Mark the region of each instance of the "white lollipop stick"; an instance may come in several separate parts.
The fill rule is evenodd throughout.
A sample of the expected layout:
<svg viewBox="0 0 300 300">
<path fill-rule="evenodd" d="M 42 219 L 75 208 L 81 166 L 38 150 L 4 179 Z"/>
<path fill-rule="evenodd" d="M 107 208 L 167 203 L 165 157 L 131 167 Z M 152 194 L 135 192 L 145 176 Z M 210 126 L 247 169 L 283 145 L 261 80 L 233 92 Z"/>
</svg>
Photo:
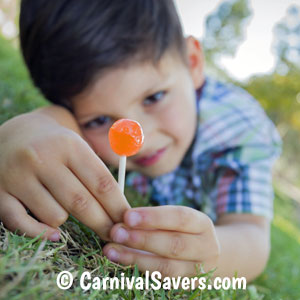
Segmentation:
<svg viewBox="0 0 300 300">
<path fill-rule="evenodd" d="M 118 183 L 122 193 L 124 193 L 125 176 L 126 168 L 126 156 L 122 155 L 124 156 L 120 156 L 119 164 L 118 177 Z"/>
</svg>

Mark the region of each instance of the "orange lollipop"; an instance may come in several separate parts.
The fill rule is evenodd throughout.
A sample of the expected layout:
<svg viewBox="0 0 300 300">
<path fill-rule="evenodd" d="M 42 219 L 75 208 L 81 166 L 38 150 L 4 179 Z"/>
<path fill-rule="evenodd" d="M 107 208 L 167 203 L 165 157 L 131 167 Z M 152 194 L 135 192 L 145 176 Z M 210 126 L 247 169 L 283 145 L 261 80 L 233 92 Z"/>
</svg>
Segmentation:
<svg viewBox="0 0 300 300">
<path fill-rule="evenodd" d="M 125 177 L 126 165 L 126 157 L 131 156 L 135 154 L 139 151 L 142 146 L 144 141 L 144 137 L 142 129 L 139 123 L 135 121 L 128 119 L 120 119 L 114 123 L 111 127 L 109 131 L 109 140 L 111 147 L 116 154 L 120 155 L 119 167 L 118 178 L 119 185 L 123 193 L 124 189 Z"/>
<path fill-rule="evenodd" d="M 115 153 L 121 156 L 131 156 L 135 154 L 139 151 L 142 146 L 144 141 L 144 137 L 142 129 L 139 123 L 135 121 L 128 119 L 120 119 L 114 123 L 111 127 L 109 131 L 109 139 L 111 147 Z"/>
</svg>

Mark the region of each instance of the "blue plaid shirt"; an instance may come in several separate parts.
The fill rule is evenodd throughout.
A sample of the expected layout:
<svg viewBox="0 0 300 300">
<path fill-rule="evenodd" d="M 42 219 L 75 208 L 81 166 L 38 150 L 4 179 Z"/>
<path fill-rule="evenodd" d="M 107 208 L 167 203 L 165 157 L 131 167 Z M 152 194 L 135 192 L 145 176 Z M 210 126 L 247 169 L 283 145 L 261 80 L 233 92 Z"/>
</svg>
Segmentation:
<svg viewBox="0 0 300 300">
<path fill-rule="evenodd" d="M 273 217 L 273 194 L 271 170 L 273 163 L 280 153 L 281 149 L 281 140 L 274 126 L 255 99 L 242 89 L 230 84 L 223 84 L 208 77 L 202 89 L 197 91 L 198 127 L 192 143 L 180 165 L 173 172 L 151 179 L 136 172 L 129 172 L 126 179 L 126 183 L 142 194 L 150 193 L 152 203 L 159 205 L 183 205 L 195 208 L 204 212 L 215 222 L 219 215 L 226 213 L 247 213 L 264 216 L 270 219 Z"/>
</svg>

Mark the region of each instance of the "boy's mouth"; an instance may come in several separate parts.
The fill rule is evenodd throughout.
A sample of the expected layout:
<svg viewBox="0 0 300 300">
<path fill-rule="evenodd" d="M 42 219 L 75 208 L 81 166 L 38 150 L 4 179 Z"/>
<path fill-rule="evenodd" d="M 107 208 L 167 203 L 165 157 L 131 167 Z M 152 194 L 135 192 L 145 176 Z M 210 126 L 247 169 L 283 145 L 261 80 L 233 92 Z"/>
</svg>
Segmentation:
<svg viewBox="0 0 300 300">
<path fill-rule="evenodd" d="M 135 160 L 134 159 L 134 163 L 143 167 L 149 166 L 155 164 L 161 157 L 165 151 L 166 151 L 167 147 L 164 147 L 149 155 L 141 157 Z"/>
</svg>

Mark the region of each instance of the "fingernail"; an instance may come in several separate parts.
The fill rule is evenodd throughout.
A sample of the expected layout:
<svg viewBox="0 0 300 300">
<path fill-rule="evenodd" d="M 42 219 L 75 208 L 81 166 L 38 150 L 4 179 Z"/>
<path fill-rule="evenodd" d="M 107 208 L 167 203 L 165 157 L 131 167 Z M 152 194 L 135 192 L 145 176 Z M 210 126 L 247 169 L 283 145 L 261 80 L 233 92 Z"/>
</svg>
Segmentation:
<svg viewBox="0 0 300 300">
<path fill-rule="evenodd" d="M 54 242 L 61 240 L 60 239 L 60 233 L 58 232 L 53 233 L 50 237 L 50 240 Z"/>
<path fill-rule="evenodd" d="M 120 227 L 116 232 L 113 238 L 113 241 L 118 243 L 122 243 L 126 241 L 127 239 L 128 241 L 129 235 L 128 233 L 124 228 Z"/>
<path fill-rule="evenodd" d="M 112 248 L 108 250 L 107 257 L 112 261 L 113 261 L 117 262 L 120 258 L 120 256 L 118 252 L 113 248 Z"/>
<path fill-rule="evenodd" d="M 141 222 L 141 217 L 139 213 L 135 212 L 131 212 L 129 213 L 128 222 L 130 226 L 135 226 Z"/>
</svg>

